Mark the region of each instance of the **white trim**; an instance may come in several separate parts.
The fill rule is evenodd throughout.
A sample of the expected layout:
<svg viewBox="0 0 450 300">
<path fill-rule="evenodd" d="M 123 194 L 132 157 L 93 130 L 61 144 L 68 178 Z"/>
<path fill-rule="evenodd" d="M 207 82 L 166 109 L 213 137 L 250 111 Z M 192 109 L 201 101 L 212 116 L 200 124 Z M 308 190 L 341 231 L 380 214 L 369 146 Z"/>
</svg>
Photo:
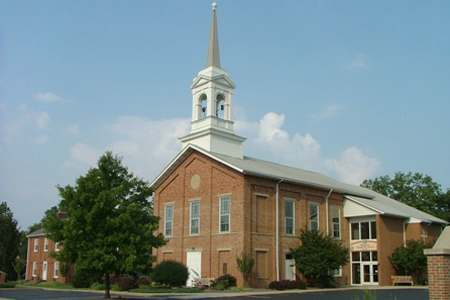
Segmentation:
<svg viewBox="0 0 450 300">
<path fill-rule="evenodd" d="M 44 252 L 48 252 L 49 244 L 49 240 L 48 238 L 44 238 Z"/>
<path fill-rule="evenodd" d="M 311 206 L 316 206 L 317 208 L 317 230 L 320 230 L 320 204 L 316 202 L 313 202 L 309 201 L 308 204 L 308 210 L 309 230 L 312 230 L 311 221 Z"/>
<path fill-rule="evenodd" d="M 350 196 L 346 195 L 345 198 L 347 198 L 349 200 L 359 204 L 380 214 L 385 214 L 385 212 L 375 208 L 371 206 L 359 201 L 355 199 Z M 345 216 L 348 217 L 350 216 Z"/>
<path fill-rule="evenodd" d="M 219 197 L 219 233 L 230 233 L 231 231 L 231 197 L 229 196 L 221 196 L 223 197 Z M 228 199 L 229 203 L 229 210 L 228 214 L 222 214 L 222 200 L 226 200 L 224 199 Z M 228 230 L 226 231 L 222 231 L 222 215 L 224 216 L 228 215 Z"/>
<path fill-rule="evenodd" d="M 200 235 L 200 201 L 198 200 L 191 200 L 189 204 L 190 208 L 190 212 L 189 227 L 189 235 L 193 236 L 197 236 Z M 195 218 L 192 217 L 192 213 L 193 209 L 192 208 L 194 203 L 198 204 L 198 216 Z M 192 230 L 192 221 L 196 219 L 197 221 L 198 219 L 197 232 L 198 233 L 193 233 Z"/>
<path fill-rule="evenodd" d="M 295 236 L 295 220 L 296 222 L 295 213 L 296 206 L 295 203 L 295 199 L 288 198 L 284 198 L 284 234 L 287 236 Z M 286 217 L 286 203 L 289 203 L 287 202 L 292 203 L 292 217 Z M 287 226 L 286 224 L 287 218 L 292 218 L 292 233 L 287 233 L 286 228 L 287 230 Z"/>
<path fill-rule="evenodd" d="M 34 246 L 33 250 L 34 248 L 33 252 L 38 252 L 39 242 L 39 238 L 34 238 Z"/>
<path fill-rule="evenodd" d="M 60 251 L 60 242 L 55 242 L 55 251 L 58 252 Z"/>
<path fill-rule="evenodd" d="M 53 271 L 54 271 L 53 274 L 53 278 L 58 278 L 59 276 L 60 271 L 59 268 L 59 262 L 57 261 L 54 262 Z M 58 274 L 56 274 L 56 271 L 58 271 Z"/>
<path fill-rule="evenodd" d="M 254 192 L 256 193 L 252 193 L 256 196 L 262 197 L 269 198 L 269 194 L 262 193 L 258 192 Z"/>
<path fill-rule="evenodd" d="M 342 232 L 341 227 L 342 229 L 341 214 L 341 208 L 340 206 L 336 206 L 332 205 L 331 208 L 332 214 L 332 234 L 333 238 L 340 239 L 342 239 Z M 339 233 L 339 237 L 335 237 L 334 234 L 334 210 L 337 209 L 338 211 L 338 215 Z"/>
<path fill-rule="evenodd" d="M 164 207 L 164 236 L 167 237 L 173 237 L 174 231 L 174 220 L 173 222 L 174 216 L 174 205 L 172 204 L 165 204 Z M 170 220 L 168 222 L 167 219 L 167 208 L 170 207 L 171 207 L 172 211 L 172 215 Z M 170 235 L 167 235 L 167 223 L 170 222 L 171 224 L 171 229 L 170 227 L 171 232 Z"/>
<path fill-rule="evenodd" d="M 33 262 L 32 273 L 32 277 L 37 277 L 37 262 L 35 261 Z"/>
</svg>

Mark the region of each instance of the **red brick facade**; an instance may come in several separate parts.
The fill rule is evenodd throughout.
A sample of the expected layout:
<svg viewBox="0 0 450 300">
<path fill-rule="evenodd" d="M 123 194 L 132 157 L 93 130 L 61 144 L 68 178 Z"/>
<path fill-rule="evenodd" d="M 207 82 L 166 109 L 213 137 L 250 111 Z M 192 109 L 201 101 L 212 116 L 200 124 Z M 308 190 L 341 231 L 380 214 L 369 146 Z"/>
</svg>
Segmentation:
<svg viewBox="0 0 450 300">
<path fill-rule="evenodd" d="M 446 255 L 427 255 L 428 267 L 429 289 L 429 294 L 430 300 L 450 300 L 450 254 Z"/>
<path fill-rule="evenodd" d="M 186 252 L 191 251 L 201 251 L 202 268 L 201 277 L 215 278 L 226 272 L 238 278 L 238 284 L 242 283 L 242 278 L 237 268 L 236 256 L 243 252 L 250 252 L 255 260 L 255 266 L 249 283 L 255 287 L 267 287 L 271 281 L 277 280 L 276 262 L 276 181 L 244 175 L 198 152 L 193 152 L 154 192 L 154 213 L 161 217 L 159 232 L 164 233 L 164 206 L 173 204 L 173 235 L 168 240 L 167 245 L 155 251 L 158 261 L 173 259 L 186 264 Z M 285 254 L 290 252 L 290 248 L 299 247 L 298 235 L 300 230 L 309 228 L 309 203 L 319 204 L 319 229 L 326 232 L 326 210 L 325 200 L 329 191 L 281 182 L 279 186 L 278 200 L 279 204 L 278 214 L 279 218 L 279 280 L 284 279 L 285 269 Z M 230 233 L 219 233 L 219 198 L 225 195 L 230 196 L 231 201 L 230 212 Z M 333 193 L 328 198 L 329 211 L 334 207 L 340 207 L 341 238 L 348 248 L 348 223 L 343 216 L 343 194 Z M 200 201 L 200 235 L 192 236 L 189 231 L 190 211 L 190 201 Z M 285 200 L 294 202 L 294 235 L 285 235 L 284 212 Z M 338 279 L 343 284 L 347 283 L 349 276 L 349 269 L 347 265 Z M 194 176 L 201 179 L 198 187 L 192 183 Z M 329 212 L 329 225 L 332 217 Z"/>
<path fill-rule="evenodd" d="M 27 261 L 26 276 L 26 280 L 39 281 L 54 281 L 64 283 L 70 281 L 74 270 L 72 268 L 67 277 L 62 276 L 61 271 L 62 265 L 49 255 L 51 252 L 58 251 L 55 244 L 52 240 L 46 238 L 42 235 L 40 236 L 32 236 L 28 237 Z M 59 247 L 60 251 L 64 245 L 60 245 Z"/>
</svg>

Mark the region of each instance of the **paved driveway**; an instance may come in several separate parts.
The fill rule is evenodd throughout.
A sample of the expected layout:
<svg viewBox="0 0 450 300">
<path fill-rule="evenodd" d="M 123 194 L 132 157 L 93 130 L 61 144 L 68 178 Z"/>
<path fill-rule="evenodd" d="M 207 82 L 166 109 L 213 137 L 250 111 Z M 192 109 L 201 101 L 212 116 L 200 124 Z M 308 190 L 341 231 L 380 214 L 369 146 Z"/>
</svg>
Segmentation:
<svg viewBox="0 0 450 300">
<path fill-rule="evenodd" d="M 170 295 L 152 296 L 131 296 L 126 298 L 122 295 L 122 299 L 152 299 L 156 300 L 187 299 L 217 300 L 221 299 L 236 300 L 351 300 L 358 296 L 362 300 L 363 290 L 352 290 L 327 290 L 315 292 L 297 293 L 267 294 L 247 295 L 228 293 L 230 294 L 194 294 L 183 296 Z M 88 292 L 36 290 L 32 289 L 18 289 L 4 290 L 0 290 L 0 300 L 5 299 L 44 299 L 55 300 L 64 299 L 68 300 L 93 299 L 103 299 L 104 295 Z M 376 294 L 377 300 L 429 300 L 428 289 L 378 289 L 371 291 Z M 112 298 L 119 299 L 118 295 L 112 295 Z"/>
</svg>

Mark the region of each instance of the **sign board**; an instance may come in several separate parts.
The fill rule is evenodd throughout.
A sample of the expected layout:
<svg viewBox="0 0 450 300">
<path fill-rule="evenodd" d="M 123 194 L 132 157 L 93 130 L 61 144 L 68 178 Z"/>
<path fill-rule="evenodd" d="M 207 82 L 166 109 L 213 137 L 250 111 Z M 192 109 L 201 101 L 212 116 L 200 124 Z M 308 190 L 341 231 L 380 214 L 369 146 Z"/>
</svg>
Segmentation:
<svg viewBox="0 0 450 300">
<path fill-rule="evenodd" d="M 352 251 L 377 251 L 377 241 L 375 240 L 361 240 L 357 241 L 352 241 L 350 245 L 351 252 Z"/>
</svg>

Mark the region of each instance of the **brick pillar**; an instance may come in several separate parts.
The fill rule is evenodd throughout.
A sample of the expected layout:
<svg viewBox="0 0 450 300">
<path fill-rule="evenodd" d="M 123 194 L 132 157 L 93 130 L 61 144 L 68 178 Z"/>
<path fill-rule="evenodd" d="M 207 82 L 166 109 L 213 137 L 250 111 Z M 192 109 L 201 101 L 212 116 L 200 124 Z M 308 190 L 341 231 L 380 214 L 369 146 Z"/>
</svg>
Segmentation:
<svg viewBox="0 0 450 300">
<path fill-rule="evenodd" d="M 429 300 L 450 300 L 450 249 L 425 249 L 425 255 L 427 255 L 428 267 L 429 295 Z"/>
</svg>

